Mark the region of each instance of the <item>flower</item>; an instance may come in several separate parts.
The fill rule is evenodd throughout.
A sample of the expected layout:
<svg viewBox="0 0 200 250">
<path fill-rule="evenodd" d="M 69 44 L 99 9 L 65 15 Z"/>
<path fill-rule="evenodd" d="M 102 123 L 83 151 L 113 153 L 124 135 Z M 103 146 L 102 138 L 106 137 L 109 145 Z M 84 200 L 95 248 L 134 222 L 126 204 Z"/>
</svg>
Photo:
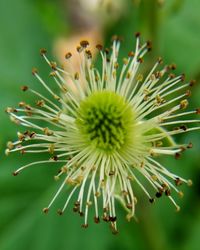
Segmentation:
<svg viewBox="0 0 200 250">
<path fill-rule="evenodd" d="M 192 147 L 191 143 L 178 145 L 171 136 L 199 129 L 199 120 L 190 118 L 194 114 L 200 114 L 200 109 L 185 111 L 188 105 L 188 98 L 191 92 L 189 88 L 196 82 L 192 81 L 184 83 L 184 75 L 176 76 L 170 72 L 175 69 L 175 65 L 169 65 L 161 68 L 162 61 L 160 57 L 146 77 L 141 74 L 140 66 L 144 56 L 151 48 L 150 41 L 140 45 L 140 34 L 136 33 L 136 47 L 135 52 L 129 52 L 128 57 L 124 58 L 121 67 L 118 56 L 120 45 L 120 41 L 115 37 L 112 44 L 112 52 L 100 45 L 96 46 L 102 61 L 101 71 L 94 66 L 91 50 L 88 49 L 89 43 L 83 40 L 77 48 L 80 58 L 80 72 L 71 73 L 65 71 L 47 58 L 45 49 L 41 49 L 40 53 L 52 70 L 50 74 L 62 94 L 55 94 L 53 85 L 45 82 L 39 75 L 36 68 L 31 71 L 46 90 L 46 96 L 25 86 L 21 87 L 23 91 L 29 91 L 37 97 L 36 106 L 31 106 L 21 101 L 18 108 L 6 108 L 12 120 L 19 125 L 25 126 L 28 130 L 18 133 L 18 140 L 14 142 L 9 142 L 6 154 L 18 151 L 22 153 L 51 154 L 50 158 L 32 162 L 17 169 L 13 174 L 16 175 L 27 168 L 43 164 L 57 164 L 61 166 L 59 174 L 55 176 L 56 181 L 63 177 L 62 183 L 50 203 L 43 211 L 47 212 L 66 185 L 72 188 L 63 207 L 57 212 L 62 215 L 73 195 L 77 197 L 73 210 L 84 217 L 83 227 L 88 227 L 88 215 L 90 207 L 94 203 L 95 216 L 94 221 L 99 224 L 101 216 L 104 221 L 109 222 L 113 233 L 117 233 L 115 203 L 118 199 L 127 211 L 127 219 L 130 220 L 135 215 L 135 205 L 137 201 L 134 188 L 135 184 L 139 186 L 152 204 L 156 198 L 160 198 L 164 193 L 179 211 L 179 207 L 170 193 L 177 192 L 181 197 L 183 193 L 177 188 L 183 183 L 191 184 L 191 180 L 186 180 L 172 173 L 157 160 L 157 155 L 167 155 L 179 158 L 183 151 Z M 69 51 L 65 57 L 69 64 L 72 55 Z M 143 176 L 147 183 L 141 181 L 139 175 Z"/>
</svg>

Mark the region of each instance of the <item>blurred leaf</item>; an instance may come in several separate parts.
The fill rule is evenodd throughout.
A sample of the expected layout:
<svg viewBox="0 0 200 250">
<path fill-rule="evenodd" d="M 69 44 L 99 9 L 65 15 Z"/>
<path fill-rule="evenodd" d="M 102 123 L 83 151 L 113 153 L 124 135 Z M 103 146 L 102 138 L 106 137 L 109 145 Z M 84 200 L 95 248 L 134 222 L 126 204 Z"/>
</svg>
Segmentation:
<svg viewBox="0 0 200 250">
<path fill-rule="evenodd" d="M 37 7 L 38 11 L 40 15 L 40 20 L 43 24 L 46 31 L 50 34 L 54 36 L 59 36 L 62 34 L 66 34 L 68 31 L 69 27 L 68 22 L 66 22 L 68 13 L 63 1 L 57 0 L 59 1 L 45 0 L 41 1 L 37 0 L 36 1 L 34 0 L 33 3 L 35 3 Z"/>
<path fill-rule="evenodd" d="M 174 62 L 178 65 L 179 72 L 184 71 L 190 78 L 195 76 L 199 71 L 200 57 L 196 55 L 199 50 L 200 32 L 200 17 L 199 13 L 200 5 L 200 0 L 184 0 L 179 12 L 174 15 L 167 16 L 164 20 L 160 28 L 161 42 L 160 40 L 161 48 L 161 53 L 165 61 L 169 63 Z"/>
<path fill-rule="evenodd" d="M 44 215 L 41 211 L 48 203 L 57 189 L 60 183 L 54 183 L 52 176 L 54 175 L 58 168 L 53 165 L 33 168 L 24 172 L 16 178 L 10 175 L 12 171 L 26 162 L 35 160 L 38 156 L 26 158 L 21 156 L 13 155 L 8 158 L 2 157 L 6 142 L 14 137 L 18 128 L 10 122 L 4 111 L 5 106 L 16 105 L 25 95 L 19 91 L 19 86 L 26 84 L 34 86 L 35 82 L 30 74 L 32 66 L 38 66 L 44 74 L 47 70 L 38 54 L 39 47 L 50 47 L 51 38 L 46 33 L 55 35 L 56 31 L 60 32 L 66 24 L 61 24 L 58 1 L 49 1 L 36 5 L 34 0 L 20 0 L 16 1 L 6 0 L 0 0 L 1 31 L 0 48 L 0 71 L 1 111 L 0 140 L 1 158 L 0 185 L 0 250 L 23 250 L 27 249 L 38 250 L 49 249 L 47 250 L 63 249 L 76 250 L 80 249 L 97 250 L 107 249 L 111 250 L 152 249 L 159 248 L 160 244 L 168 250 L 173 249 L 181 249 L 180 242 L 184 245 L 183 249 L 198 250 L 199 216 L 193 216 L 198 214 L 199 205 L 197 201 L 199 197 L 199 134 L 194 133 L 183 138 L 186 142 L 192 141 L 196 147 L 186 154 L 179 161 L 169 158 L 163 160 L 165 166 L 172 171 L 195 180 L 193 188 L 182 187 L 186 197 L 177 202 L 183 207 L 180 213 L 176 213 L 166 197 L 160 200 L 151 206 L 145 202 L 145 197 L 141 194 L 138 199 L 137 212 L 140 221 L 139 225 L 135 222 L 127 223 L 124 219 L 124 211 L 118 209 L 120 235 L 114 237 L 105 223 L 94 225 L 91 217 L 89 229 L 85 230 L 80 227 L 82 219 L 72 213 L 72 207 L 69 207 L 62 217 L 56 216 L 56 208 L 63 203 L 67 196 L 67 190 L 61 196 L 48 215 Z M 184 71 L 192 76 L 199 73 L 200 57 L 196 54 L 199 50 L 200 32 L 200 18 L 199 14 L 200 0 L 185 0 L 176 13 L 167 16 L 159 25 L 161 37 L 157 42 L 165 61 L 177 63 L 180 72 Z M 139 30 L 141 19 L 147 18 L 146 23 L 149 17 L 139 15 L 137 7 L 133 7 L 130 0 L 130 7 L 127 13 L 107 33 L 109 40 L 112 34 L 124 35 L 126 41 L 122 44 L 121 57 L 125 57 L 129 50 L 133 50 L 135 41 L 132 37 L 134 32 Z M 194 99 L 199 102 L 198 88 Z M 165 18 L 164 7 L 161 12 Z M 57 17 L 53 16 L 55 10 Z M 36 89 L 40 88 L 38 83 Z M 32 103 L 32 98 L 28 100 Z"/>
<path fill-rule="evenodd" d="M 199 243 L 200 227 L 200 214 L 198 210 L 198 214 L 195 215 L 195 222 L 190 224 L 189 226 L 190 228 L 188 238 L 187 236 L 188 240 L 185 243 L 182 249 L 185 250 L 198 250 L 199 248 Z M 200 204 L 198 204 L 198 205 L 200 209 Z"/>
</svg>

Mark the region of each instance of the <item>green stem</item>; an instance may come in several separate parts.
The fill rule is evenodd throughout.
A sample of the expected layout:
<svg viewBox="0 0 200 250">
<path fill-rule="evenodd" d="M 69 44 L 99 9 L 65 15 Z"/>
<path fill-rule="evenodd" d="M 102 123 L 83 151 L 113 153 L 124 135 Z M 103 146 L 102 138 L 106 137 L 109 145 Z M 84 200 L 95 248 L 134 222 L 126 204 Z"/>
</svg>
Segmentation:
<svg viewBox="0 0 200 250">
<path fill-rule="evenodd" d="M 158 41 L 159 21 L 159 12 L 160 8 L 158 4 L 157 0 L 141 0 L 141 3 L 139 8 L 140 30 L 142 33 L 142 35 L 144 38 L 149 40 L 149 39 L 153 41 L 153 50 L 152 57 L 158 53 L 156 52 L 160 50 L 159 49 L 158 45 L 159 45 Z"/>
<path fill-rule="evenodd" d="M 139 220 L 138 227 L 139 225 L 146 243 L 146 246 L 148 246 L 148 250 L 161 250 L 159 249 L 165 250 L 169 249 L 169 246 L 166 241 L 166 237 L 163 231 L 163 227 L 162 226 L 158 220 L 158 217 L 155 217 L 152 212 L 151 209 L 143 204 L 142 206 L 138 207 L 138 209 L 140 212 L 138 214 Z"/>
</svg>

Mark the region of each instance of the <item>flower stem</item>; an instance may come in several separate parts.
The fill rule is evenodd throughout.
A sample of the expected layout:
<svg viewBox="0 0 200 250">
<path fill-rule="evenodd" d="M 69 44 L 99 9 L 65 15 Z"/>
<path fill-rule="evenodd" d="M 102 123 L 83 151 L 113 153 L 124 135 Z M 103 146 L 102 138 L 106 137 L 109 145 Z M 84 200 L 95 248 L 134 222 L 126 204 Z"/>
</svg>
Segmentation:
<svg viewBox="0 0 200 250">
<path fill-rule="evenodd" d="M 169 247 L 166 240 L 165 235 L 163 231 L 163 227 L 160 224 L 157 218 L 154 218 L 154 217 L 150 209 L 149 209 L 144 204 L 137 210 L 141 212 L 137 215 L 140 219 L 140 223 L 137 224 L 140 226 L 140 227 L 145 240 L 149 250 L 161 250 L 159 249 L 165 250 L 169 249 Z"/>
<path fill-rule="evenodd" d="M 160 8 L 158 4 L 157 0 L 142 0 L 140 6 L 139 10 L 140 20 L 140 29 L 144 37 L 154 41 L 154 55 L 157 54 L 158 49 L 159 51 L 158 44 L 159 40 L 157 39 L 159 27 L 159 10 Z M 157 40 L 157 44 L 156 42 Z"/>
</svg>

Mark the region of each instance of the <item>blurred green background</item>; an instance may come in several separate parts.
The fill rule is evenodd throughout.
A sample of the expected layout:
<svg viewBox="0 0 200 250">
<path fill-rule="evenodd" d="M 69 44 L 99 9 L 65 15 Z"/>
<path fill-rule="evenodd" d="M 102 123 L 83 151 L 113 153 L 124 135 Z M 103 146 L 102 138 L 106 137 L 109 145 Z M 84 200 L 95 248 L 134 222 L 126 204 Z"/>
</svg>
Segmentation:
<svg viewBox="0 0 200 250">
<path fill-rule="evenodd" d="M 48 215 L 42 214 L 42 208 L 46 206 L 59 185 L 52 178 L 56 171 L 54 166 L 47 166 L 30 169 L 15 178 L 10 174 L 18 167 L 36 158 L 14 154 L 6 158 L 4 152 L 7 141 L 16 138 L 16 132 L 21 129 L 12 124 L 3 110 L 8 106 L 15 106 L 19 101 L 25 100 L 32 104 L 34 98 L 21 92 L 19 86 L 28 84 L 39 90 L 40 86 L 31 75 L 31 68 L 36 65 L 45 77 L 48 73 L 48 68 L 39 55 L 38 51 L 42 47 L 47 47 L 52 58 L 56 58 L 56 54 L 52 52 L 56 41 L 60 36 L 68 38 L 77 33 L 84 31 L 84 26 L 78 27 L 82 23 L 73 21 L 73 11 L 80 13 L 79 6 L 75 4 L 75 11 L 71 8 L 73 1 L 55 0 L 0 0 L 0 118 L 0 147 L 1 151 L 0 188 L 0 250 L 52 250 L 63 249 L 74 250 L 78 249 L 97 250 L 129 250 L 134 249 L 141 250 L 145 249 L 162 250 L 198 250 L 200 233 L 200 170 L 199 166 L 200 156 L 200 136 L 198 132 L 182 136 L 178 140 L 185 142 L 193 142 L 194 148 L 184 154 L 182 158 L 178 161 L 173 158 L 163 159 L 163 163 L 172 171 L 193 180 L 194 184 L 191 188 L 183 187 L 185 195 L 182 199 L 176 198 L 182 209 L 179 213 L 174 213 L 174 208 L 165 197 L 151 206 L 141 195 L 137 207 L 137 215 L 139 222 L 126 222 L 123 209 L 117 207 L 120 219 L 118 226 L 120 231 L 117 236 L 113 236 L 105 222 L 95 226 L 92 222 L 87 230 L 81 228 L 81 220 L 68 209 L 64 215 L 60 217 L 56 214 L 57 209 L 63 202 L 62 196 L 56 203 Z M 112 0 L 107 4 L 101 12 L 102 16 L 98 16 L 99 10 L 84 10 L 93 12 L 89 21 L 98 26 L 105 43 L 109 44 L 111 35 L 116 34 L 123 36 L 125 40 L 122 44 L 121 54 L 125 56 L 128 51 L 133 49 L 134 42 L 133 34 L 137 31 L 141 31 L 142 37 L 153 41 L 153 51 L 149 56 L 148 62 L 154 63 L 152 59 L 161 55 L 166 63 L 175 62 L 178 66 L 176 73 L 186 72 L 187 79 L 200 79 L 200 0 L 168 0 L 164 1 L 150 0 L 128 0 L 121 1 L 120 5 L 112 8 Z M 200 88 L 198 84 L 194 87 L 190 108 L 198 107 L 200 103 Z M 90 6 L 92 1 L 85 1 L 85 7 Z"/>
</svg>

